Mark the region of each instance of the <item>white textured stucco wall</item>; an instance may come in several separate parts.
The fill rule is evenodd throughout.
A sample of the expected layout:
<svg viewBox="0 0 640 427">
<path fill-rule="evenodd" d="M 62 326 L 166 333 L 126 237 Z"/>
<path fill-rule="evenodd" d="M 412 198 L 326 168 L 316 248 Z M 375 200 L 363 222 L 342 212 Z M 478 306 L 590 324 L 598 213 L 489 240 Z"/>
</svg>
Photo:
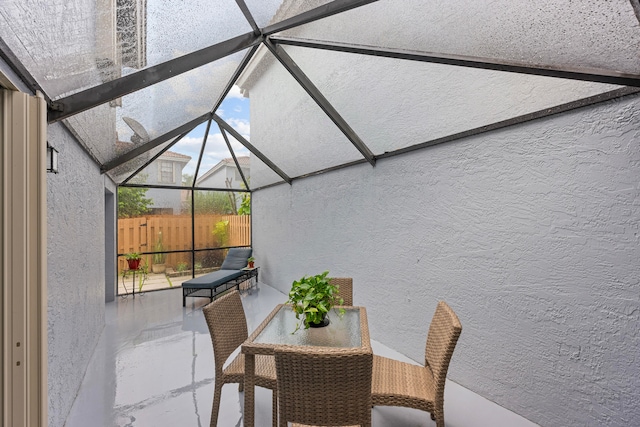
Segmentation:
<svg viewBox="0 0 640 427">
<path fill-rule="evenodd" d="M 48 242 L 48 357 L 49 427 L 62 427 L 79 388 L 89 361 L 104 325 L 105 295 L 104 187 L 113 185 L 61 124 L 48 126 L 48 142 L 59 151 L 59 174 L 48 174 L 47 180 Z"/>
<path fill-rule="evenodd" d="M 626 98 L 377 162 L 377 166 L 361 165 L 253 193 L 253 246 L 261 268 L 261 279 L 285 292 L 295 278 L 329 269 L 332 275 L 354 277 L 354 304 L 367 306 L 372 337 L 422 362 L 427 328 L 438 300 L 446 300 L 460 316 L 464 328 L 449 370 L 450 379 L 544 426 L 640 426 L 639 249 L 640 187 L 640 98 Z"/>
</svg>

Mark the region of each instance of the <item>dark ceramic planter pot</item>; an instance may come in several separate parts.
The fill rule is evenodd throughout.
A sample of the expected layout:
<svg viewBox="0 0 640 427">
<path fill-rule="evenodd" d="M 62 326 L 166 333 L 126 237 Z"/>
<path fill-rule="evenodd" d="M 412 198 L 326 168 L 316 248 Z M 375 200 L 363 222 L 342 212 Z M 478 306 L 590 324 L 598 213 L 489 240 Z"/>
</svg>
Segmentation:
<svg viewBox="0 0 640 427">
<path fill-rule="evenodd" d="M 309 323 L 309 326 L 312 328 L 318 328 L 327 326 L 330 324 L 330 320 L 328 316 L 326 314 L 323 319 L 320 323 Z"/>
</svg>

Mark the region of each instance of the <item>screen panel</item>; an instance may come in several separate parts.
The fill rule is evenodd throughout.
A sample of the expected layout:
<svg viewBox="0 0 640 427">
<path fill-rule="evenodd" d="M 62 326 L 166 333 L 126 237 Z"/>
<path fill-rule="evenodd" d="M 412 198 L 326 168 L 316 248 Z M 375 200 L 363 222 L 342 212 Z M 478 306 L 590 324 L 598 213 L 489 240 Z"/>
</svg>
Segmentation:
<svg viewBox="0 0 640 427">
<path fill-rule="evenodd" d="M 297 47 L 285 46 L 285 49 L 376 155 L 505 120 L 618 88 L 618 86 L 537 76 L 361 55 Z"/>
<path fill-rule="evenodd" d="M 431 1 L 415 0 L 381 0 L 376 2 L 296 28 L 285 31 L 282 35 L 373 46 L 498 59 L 535 64 L 546 64 L 555 66 L 590 67 L 640 74 L 637 48 L 640 44 L 640 26 L 629 1 L 625 0 L 602 1 L 582 0 L 456 0 L 435 0 Z"/>
<path fill-rule="evenodd" d="M 269 51 L 261 49 L 251 65 L 239 79 L 238 84 L 251 101 L 251 120 L 252 144 L 291 178 L 364 158 L 361 154 L 301 86 L 273 56 Z"/>
<path fill-rule="evenodd" d="M 45 2 L 33 0 L 9 0 L 3 2 L 0 12 L 0 36 L 52 99 L 57 99 L 184 55 L 250 31 L 252 31 L 234 0 L 218 0 L 213 4 L 208 0 L 192 0 L 185 2 L 166 0 L 157 1 L 137 0 L 49 0 Z"/>
</svg>

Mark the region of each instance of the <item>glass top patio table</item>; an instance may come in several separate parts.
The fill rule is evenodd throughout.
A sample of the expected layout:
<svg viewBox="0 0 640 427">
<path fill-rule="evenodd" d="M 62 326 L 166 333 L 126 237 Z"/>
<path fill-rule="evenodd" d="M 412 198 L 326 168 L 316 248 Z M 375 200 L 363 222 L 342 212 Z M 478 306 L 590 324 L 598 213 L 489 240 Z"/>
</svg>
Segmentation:
<svg viewBox="0 0 640 427">
<path fill-rule="evenodd" d="M 371 351 L 366 309 L 362 307 L 343 307 L 345 311 L 344 315 L 339 315 L 337 306 L 329 312 L 330 323 L 327 327 L 305 329 L 301 319 L 296 319 L 295 314 L 289 305 L 279 304 L 257 328 L 241 346 L 241 350 L 245 357 L 245 366 L 244 427 L 254 427 L 254 385 L 255 355 L 272 355 L 277 348 L 297 346 L 309 346 L 330 348 L 334 351 L 361 348 L 366 351 Z M 301 323 L 300 329 L 294 333 L 297 323 Z"/>
<path fill-rule="evenodd" d="M 292 345 L 338 347 L 361 347 L 360 308 L 345 308 L 344 314 L 340 315 L 337 309 L 332 309 L 329 313 L 330 324 L 326 327 L 304 329 L 302 315 L 300 320 L 296 319 L 295 314 L 289 306 L 282 305 L 261 332 L 253 341 L 257 344 Z M 302 327 L 294 333 L 297 323 Z"/>
</svg>

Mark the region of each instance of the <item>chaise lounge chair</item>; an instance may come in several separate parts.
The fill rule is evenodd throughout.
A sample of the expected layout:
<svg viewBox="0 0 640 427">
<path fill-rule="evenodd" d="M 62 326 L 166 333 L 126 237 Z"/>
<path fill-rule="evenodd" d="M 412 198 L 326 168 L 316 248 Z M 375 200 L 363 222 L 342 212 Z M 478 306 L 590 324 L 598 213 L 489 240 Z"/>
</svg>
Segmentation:
<svg viewBox="0 0 640 427">
<path fill-rule="evenodd" d="M 257 283 L 258 277 L 258 269 L 248 270 L 243 270 L 248 264 L 247 260 L 252 255 L 252 248 L 230 248 L 220 270 L 183 282 L 182 286 L 183 292 L 183 307 L 186 306 L 186 297 L 206 297 L 213 301 L 215 297 L 226 291 L 235 287 L 239 289 L 239 285 L 243 282 L 255 277 Z"/>
</svg>

